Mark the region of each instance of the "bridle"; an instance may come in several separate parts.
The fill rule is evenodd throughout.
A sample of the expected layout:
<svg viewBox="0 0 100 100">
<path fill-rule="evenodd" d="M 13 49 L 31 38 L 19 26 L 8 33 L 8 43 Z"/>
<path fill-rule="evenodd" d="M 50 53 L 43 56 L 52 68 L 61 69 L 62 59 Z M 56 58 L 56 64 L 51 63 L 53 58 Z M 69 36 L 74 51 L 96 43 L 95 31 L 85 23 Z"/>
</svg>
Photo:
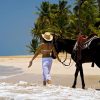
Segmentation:
<svg viewBox="0 0 100 100">
<path fill-rule="evenodd" d="M 60 62 L 65 66 L 70 66 L 71 62 L 71 56 L 70 59 L 69 64 L 65 64 L 65 62 L 67 59 L 67 53 L 66 51 L 66 56 L 64 60 L 62 62 L 61 60 L 59 56 L 58 56 L 60 60 L 59 62 Z"/>
<path fill-rule="evenodd" d="M 65 66 L 70 66 L 71 62 L 71 58 L 70 56 L 70 60 L 69 64 L 65 64 L 65 62 L 67 59 L 67 52 L 65 52 L 66 54 L 65 59 L 62 61 L 59 56 L 57 57 L 61 60 L 58 61 L 63 64 Z M 53 42 L 54 47 L 56 47 L 56 43 L 57 37 L 56 39 L 54 34 L 54 38 L 55 38 Z"/>
</svg>

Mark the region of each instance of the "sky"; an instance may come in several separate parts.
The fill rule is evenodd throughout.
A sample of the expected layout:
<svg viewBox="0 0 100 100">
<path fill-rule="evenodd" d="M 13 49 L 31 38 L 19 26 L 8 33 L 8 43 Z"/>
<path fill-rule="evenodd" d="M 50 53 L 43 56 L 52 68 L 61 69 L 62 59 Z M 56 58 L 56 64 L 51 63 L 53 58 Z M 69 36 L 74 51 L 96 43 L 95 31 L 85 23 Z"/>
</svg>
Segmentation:
<svg viewBox="0 0 100 100">
<path fill-rule="evenodd" d="M 33 13 L 37 11 L 37 8 L 35 7 L 39 7 L 42 1 L 44 1 L 44 0 L 4 0 L 0 0 L 0 56 L 5 56 L 22 55 L 27 55 L 32 54 L 28 51 L 30 50 L 26 47 L 30 43 L 32 38 L 31 31 L 34 26 L 34 23 L 37 18 L 37 17 L 38 16 Z M 45 0 L 45 1 L 48 1 L 52 3 L 56 3 L 59 1 L 57 0 Z M 74 0 L 69 0 L 71 4 L 71 2 Z"/>
</svg>

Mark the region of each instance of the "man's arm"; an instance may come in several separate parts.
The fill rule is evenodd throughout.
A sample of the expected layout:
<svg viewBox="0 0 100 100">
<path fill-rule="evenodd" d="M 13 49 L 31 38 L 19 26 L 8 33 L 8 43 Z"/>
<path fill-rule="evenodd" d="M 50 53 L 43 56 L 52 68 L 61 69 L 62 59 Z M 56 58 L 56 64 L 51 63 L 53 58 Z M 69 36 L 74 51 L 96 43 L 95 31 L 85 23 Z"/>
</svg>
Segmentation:
<svg viewBox="0 0 100 100">
<path fill-rule="evenodd" d="M 30 67 L 31 67 L 33 60 L 41 53 L 42 45 L 40 45 L 37 49 L 34 55 L 29 63 L 28 69 Z"/>
</svg>

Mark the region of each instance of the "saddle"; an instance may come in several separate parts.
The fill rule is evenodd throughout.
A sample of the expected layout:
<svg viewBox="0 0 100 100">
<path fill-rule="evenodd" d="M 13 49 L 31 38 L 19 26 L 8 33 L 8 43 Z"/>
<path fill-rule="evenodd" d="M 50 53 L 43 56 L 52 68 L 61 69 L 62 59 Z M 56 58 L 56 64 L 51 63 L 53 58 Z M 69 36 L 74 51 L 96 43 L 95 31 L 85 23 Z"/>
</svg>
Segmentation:
<svg viewBox="0 0 100 100">
<path fill-rule="evenodd" d="M 81 49 L 85 49 L 90 47 L 89 46 L 93 40 L 99 38 L 98 36 L 94 36 L 92 37 L 85 40 L 87 41 L 85 41 L 81 44 L 81 46 L 82 44 Z M 76 51 L 78 47 L 79 43 L 78 45 L 78 42 L 76 42 L 74 48 L 72 49 Z"/>
</svg>

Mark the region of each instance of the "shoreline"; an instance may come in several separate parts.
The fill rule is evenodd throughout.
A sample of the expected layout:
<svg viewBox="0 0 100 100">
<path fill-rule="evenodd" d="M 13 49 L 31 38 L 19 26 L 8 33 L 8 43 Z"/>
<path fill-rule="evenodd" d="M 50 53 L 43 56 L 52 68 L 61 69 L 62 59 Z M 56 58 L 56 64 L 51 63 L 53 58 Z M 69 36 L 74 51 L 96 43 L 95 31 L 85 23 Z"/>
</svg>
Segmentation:
<svg viewBox="0 0 100 100">
<path fill-rule="evenodd" d="M 0 72 L 1 70 L 0 76 L 4 76 L 8 75 L 8 78 L 2 79 L 0 79 L 0 83 L 4 82 L 11 83 L 15 83 L 21 81 L 25 81 L 31 83 L 31 82 L 33 83 L 42 84 L 42 76 L 41 59 L 41 55 L 40 55 L 34 60 L 31 68 L 27 68 L 29 62 L 32 56 L 33 55 L 27 55 L 29 56 L 23 55 L 25 56 L 9 56 L 1 57 L 0 55 Z M 75 62 L 70 68 L 69 66 L 67 67 L 63 66 L 60 62 L 59 63 L 56 59 L 54 60 L 53 61 L 51 72 L 52 82 L 55 85 L 61 85 L 71 87 L 71 86 L 73 83 L 74 79 L 74 75 L 76 67 L 75 66 Z M 91 64 L 92 63 L 85 63 L 87 64 L 83 64 L 84 77 L 86 86 L 86 88 L 93 88 L 100 89 L 100 69 L 95 65 L 92 69 Z M 80 73 L 78 76 L 77 84 L 76 88 L 77 87 L 81 88 L 81 84 Z M 68 58 L 66 63 L 70 62 Z M 3 73 L 2 71 L 3 69 Z"/>
<path fill-rule="evenodd" d="M 21 81 L 24 81 L 29 83 L 42 85 L 42 78 L 41 74 L 37 74 L 27 73 L 23 73 L 25 74 L 21 74 L 14 76 L 2 79 L 0 79 L 0 83 L 4 82 L 7 83 L 13 83 L 13 84 L 17 83 Z M 52 79 L 52 83 L 53 85 L 57 85 L 60 86 L 58 85 L 69 87 L 73 86 L 72 85 L 74 80 L 74 76 L 72 75 L 65 75 L 53 74 L 51 75 Z M 86 88 L 91 88 L 100 89 L 100 76 L 98 75 L 86 75 L 84 76 L 85 80 Z M 76 88 L 81 88 L 81 80 L 79 76 L 78 76 Z"/>
<path fill-rule="evenodd" d="M 13 55 L 9 56 L 11 55 L 5 56 L 0 56 L 0 58 L 30 58 L 35 54 L 31 54 L 29 55 Z M 59 53 L 59 56 L 64 57 L 65 57 L 65 53 Z M 40 58 L 42 55 L 40 53 L 37 58 Z M 68 58 L 70 57 L 70 54 L 67 54 Z"/>
</svg>

